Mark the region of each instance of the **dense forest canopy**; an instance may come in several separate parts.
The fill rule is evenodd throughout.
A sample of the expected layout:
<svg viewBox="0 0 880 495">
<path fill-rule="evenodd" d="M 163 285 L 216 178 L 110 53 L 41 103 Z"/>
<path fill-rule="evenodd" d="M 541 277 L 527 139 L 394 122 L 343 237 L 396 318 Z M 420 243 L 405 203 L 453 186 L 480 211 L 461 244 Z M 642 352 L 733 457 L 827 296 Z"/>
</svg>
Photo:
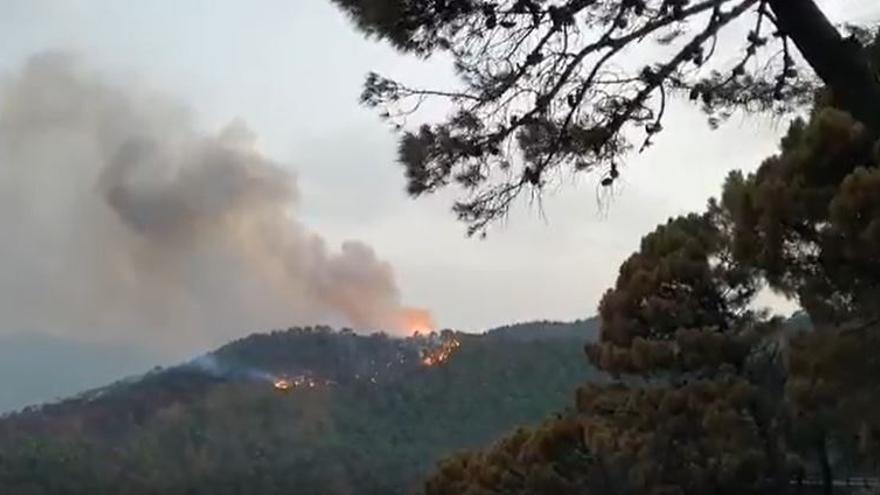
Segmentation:
<svg viewBox="0 0 880 495">
<path fill-rule="evenodd" d="M 535 424 L 553 412 L 564 412 L 574 386 L 585 381 L 602 381 L 603 375 L 586 363 L 579 347 L 595 333 L 596 319 L 570 324 L 543 322 L 523 324 L 475 335 L 447 332 L 401 340 L 380 334 L 366 336 L 319 327 L 252 335 L 185 364 L 91 391 L 74 398 L 29 409 L 0 419 L 0 492 L 21 495 L 124 493 L 131 494 L 289 494 L 410 493 L 438 460 L 461 449 L 483 446 L 518 425 Z M 446 359 L 436 359 L 449 341 L 458 343 Z M 284 378 L 293 386 L 282 390 L 273 387 L 273 380 Z"/>
<path fill-rule="evenodd" d="M 547 184 L 573 173 L 598 169 L 603 186 L 613 185 L 629 151 L 647 149 L 662 131 L 670 99 L 679 96 L 703 108 L 714 126 L 738 111 L 784 115 L 809 105 L 818 79 L 832 90 L 840 106 L 877 133 L 880 129 L 880 83 L 865 44 L 871 39 L 871 32 L 853 25 L 842 35 L 812 0 L 437 0 L 332 0 L 367 34 L 387 41 L 403 52 L 426 57 L 440 52 L 450 58 L 460 82 L 455 88 L 417 88 L 373 73 L 368 76 L 361 101 L 377 108 L 400 129 L 399 162 L 404 166 L 410 193 L 417 196 L 456 184 L 466 192 L 453 208 L 470 233 L 485 233 L 486 226 L 506 213 L 513 201 L 523 193 L 538 194 Z M 416 129 L 399 126 L 429 98 L 446 100 L 451 112 L 445 121 L 425 124 Z"/>
<path fill-rule="evenodd" d="M 880 158 L 880 39 L 872 26 L 834 26 L 814 0 L 644 0 L 482 1 L 334 0 L 366 34 L 386 40 L 402 51 L 424 56 L 442 52 L 451 59 L 461 82 L 459 88 L 417 88 L 371 73 L 361 100 L 391 119 L 410 116 L 428 98 L 446 99 L 451 110 L 447 120 L 401 131 L 399 158 L 415 196 L 457 184 L 467 193 L 453 208 L 470 233 L 483 233 L 524 192 L 536 194 L 562 173 L 601 170 L 603 186 L 614 185 L 628 151 L 647 149 L 661 133 L 670 98 L 679 96 L 701 107 L 714 127 L 737 111 L 787 115 L 808 108 L 808 116 L 794 119 L 775 154 L 750 175 L 734 170 L 705 211 L 673 218 L 644 237 L 638 249 L 621 266 L 617 280 L 600 301 L 600 340 L 584 348 L 592 364 L 614 378 L 610 383 L 586 383 L 577 390 L 574 413 L 516 433 L 492 447 L 448 459 L 424 487 L 427 493 L 753 494 L 798 492 L 810 476 L 830 495 L 841 472 L 876 472 L 880 451 L 880 383 L 880 317 L 876 303 L 880 294 L 880 214 L 876 175 Z M 764 287 L 798 302 L 812 325 L 797 331 L 754 303 Z M 722 56 L 741 33 L 739 57 L 727 66 Z"/>
<path fill-rule="evenodd" d="M 794 120 L 780 144 L 779 153 L 765 160 L 755 173 L 731 172 L 718 199 L 711 200 L 705 212 L 673 218 L 644 237 L 638 250 L 621 265 L 617 281 L 600 302 L 600 341 L 585 347 L 592 364 L 617 378 L 610 383 L 586 383 L 578 389 L 574 413 L 533 430 L 518 432 L 487 450 L 450 458 L 426 485 L 427 494 L 477 493 L 702 494 L 796 493 L 807 478 L 830 494 L 838 479 L 853 473 L 877 474 L 880 458 L 880 314 L 876 303 L 880 286 L 880 167 L 880 149 L 875 133 L 836 106 L 828 92 L 821 94 L 808 120 Z M 754 297 L 763 285 L 794 298 L 805 310 L 794 326 L 755 308 Z"/>
</svg>

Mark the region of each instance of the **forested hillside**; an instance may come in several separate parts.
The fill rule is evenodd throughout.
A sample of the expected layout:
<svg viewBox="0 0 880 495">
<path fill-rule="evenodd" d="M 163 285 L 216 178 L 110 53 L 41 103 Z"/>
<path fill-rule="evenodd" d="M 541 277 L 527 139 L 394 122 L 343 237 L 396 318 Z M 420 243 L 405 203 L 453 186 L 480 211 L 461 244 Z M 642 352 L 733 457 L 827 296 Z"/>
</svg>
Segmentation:
<svg viewBox="0 0 880 495">
<path fill-rule="evenodd" d="M 535 424 L 571 403 L 571 394 L 578 384 L 603 378 L 586 362 L 582 343 L 595 337 L 592 321 L 569 324 L 542 322 L 504 328 L 478 335 L 450 332 L 399 340 L 380 334 L 365 336 L 323 328 L 302 328 L 252 335 L 185 364 L 81 394 L 77 397 L 6 416 L 0 423 L 0 492 L 32 495 L 116 493 L 211 494 L 404 493 L 417 486 L 438 460 L 457 451 L 490 443 L 517 426 Z"/>
</svg>

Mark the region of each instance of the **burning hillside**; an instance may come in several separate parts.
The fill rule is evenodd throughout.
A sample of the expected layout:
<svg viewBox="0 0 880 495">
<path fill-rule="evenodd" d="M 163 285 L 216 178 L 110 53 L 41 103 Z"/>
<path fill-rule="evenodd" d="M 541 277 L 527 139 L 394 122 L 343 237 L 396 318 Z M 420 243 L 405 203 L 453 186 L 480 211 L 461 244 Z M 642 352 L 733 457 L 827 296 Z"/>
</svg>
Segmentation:
<svg viewBox="0 0 880 495">
<path fill-rule="evenodd" d="M 582 362 L 580 340 L 548 340 L 539 345 L 521 340 L 448 331 L 404 338 L 310 327 L 256 334 L 229 344 L 188 363 L 119 382 L 78 397 L 0 418 L 0 493 L 83 494 L 106 493 L 284 493 L 375 493 L 394 495 L 409 493 L 442 456 L 478 442 L 490 442 L 516 425 L 533 424 L 570 401 L 570 391 L 596 373 Z"/>
<path fill-rule="evenodd" d="M 262 342 L 267 341 L 264 352 L 239 354 L 237 345 L 228 346 L 187 363 L 184 368 L 227 382 L 240 383 L 255 382 L 268 385 L 279 391 L 287 392 L 299 389 L 312 389 L 335 385 L 368 382 L 372 384 L 387 384 L 401 380 L 420 369 L 433 367 L 448 362 L 462 345 L 457 334 L 450 330 L 415 335 L 405 338 L 393 338 L 383 334 L 360 336 L 346 330 L 335 332 L 326 327 L 316 327 L 248 337 L 252 347 L 262 348 Z"/>
<path fill-rule="evenodd" d="M 320 379 L 309 375 L 299 375 L 291 377 L 278 377 L 273 379 L 273 387 L 277 390 L 284 392 L 288 392 L 297 389 L 310 389 L 322 386 L 332 385 L 333 381 Z"/>
<path fill-rule="evenodd" d="M 352 378 L 356 381 L 365 380 L 375 384 L 380 382 L 386 382 L 388 378 L 392 378 L 401 371 L 412 367 L 414 362 L 423 367 L 432 367 L 446 363 L 460 347 L 461 343 L 452 331 L 445 331 L 439 335 L 434 332 L 424 336 L 417 333 L 412 337 L 404 340 L 410 349 L 417 349 L 418 360 L 413 359 L 412 352 L 407 353 L 399 352 L 392 358 L 384 361 L 371 360 L 372 372 L 365 374 L 356 373 Z M 272 378 L 272 384 L 275 389 L 282 392 L 288 392 L 298 389 L 310 389 L 337 384 L 334 380 L 315 376 L 313 371 L 295 375 L 283 375 Z"/>
<path fill-rule="evenodd" d="M 431 367 L 445 363 L 461 345 L 459 340 L 451 332 L 440 338 L 438 344 L 422 349 L 420 362 L 425 366 Z"/>
</svg>

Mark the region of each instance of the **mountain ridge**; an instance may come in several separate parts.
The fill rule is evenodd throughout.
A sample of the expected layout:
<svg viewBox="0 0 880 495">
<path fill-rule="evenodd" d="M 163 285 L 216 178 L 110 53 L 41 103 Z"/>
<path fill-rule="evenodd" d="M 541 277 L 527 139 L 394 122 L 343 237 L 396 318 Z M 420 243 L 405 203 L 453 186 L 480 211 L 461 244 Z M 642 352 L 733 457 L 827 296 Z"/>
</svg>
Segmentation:
<svg viewBox="0 0 880 495">
<path fill-rule="evenodd" d="M 184 363 L 94 389 L 71 398 L 6 415 L 0 422 L 0 488 L 11 493 L 58 494 L 124 493 L 215 494 L 252 493 L 408 493 L 437 461 L 457 451 L 490 443 L 514 427 L 538 423 L 554 412 L 564 414 L 576 386 L 587 381 L 605 379 L 584 359 L 583 343 L 590 335 L 581 323 L 534 322 L 475 334 L 447 331 L 402 339 L 381 334 L 365 335 L 322 327 L 296 328 L 246 336 Z M 284 380 L 290 387 L 277 390 L 277 380 Z"/>
</svg>

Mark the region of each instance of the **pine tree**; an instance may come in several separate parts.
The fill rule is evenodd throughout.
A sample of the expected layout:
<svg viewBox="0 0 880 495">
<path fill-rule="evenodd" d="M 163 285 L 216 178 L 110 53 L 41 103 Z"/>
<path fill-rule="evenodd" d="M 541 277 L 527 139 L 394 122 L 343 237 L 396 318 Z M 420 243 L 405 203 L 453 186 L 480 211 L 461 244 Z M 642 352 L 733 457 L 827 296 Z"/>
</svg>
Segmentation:
<svg viewBox="0 0 880 495">
<path fill-rule="evenodd" d="M 603 185 L 613 185 L 630 150 L 648 148 L 662 131 L 669 99 L 680 95 L 706 111 L 713 127 L 737 111 L 785 114 L 809 104 L 816 84 L 811 72 L 835 93 L 837 105 L 880 134 L 880 85 L 868 51 L 862 47 L 869 39 L 866 29 L 854 28 L 845 39 L 812 0 L 568 0 L 549 2 L 531 0 L 333 0 L 369 36 L 386 40 L 399 50 L 422 57 L 440 54 L 450 57 L 460 83 L 454 88 L 418 88 L 374 74 L 368 76 L 361 100 L 400 127 L 399 161 L 404 166 L 410 193 L 417 196 L 455 184 L 469 194 L 453 207 L 470 232 L 484 234 L 488 224 L 506 214 L 512 202 L 524 192 L 537 193 L 558 178 L 589 170 L 600 171 Z M 429 98 L 445 100 L 453 109 L 448 120 L 404 130 L 400 122 Z M 727 38 L 738 30 L 736 24 L 750 26 L 733 47 Z M 739 52 L 735 63 L 721 63 L 719 53 Z M 798 51 L 808 67 L 800 67 Z"/>
<path fill-rule="evenodd" d="M 588 384 L 577 390 L 574 413 L 530 433 L 519 433 L 518 445 L 529 445 L 533 439 L 549 438 L 559 449 L 537 460 L 543 471 L 556 472 L 576 453 L 581 465 L 572 478 L 588 489 L 577 493 L 786 493 L 808 471 L 819 471 L 829 494 L 837 467 L 856 467 L 880 459 L 880 304 L 880 143 L 865 125 L 839 109 L 829 91 L 819 95 L 809 121 L 795 120 L 780 144 L 780 150 L 752 174 L 730 173 L 719 201 L 711 200 L 705 213 L 672 219 L 643 238 L 640 249 L 622 264 L 615 286 L 607 292 L 600 303 L 601 339 L 586 349 L 591 361 L 617 378 L 612 384 Z M 754 298 L 763 285 L 799 301 L 811 323 L 808 329 L 796 329 L 754 308 Z M 537 469 L 521 447 L 513 465 L 495 466 L 495 450 L 512 445 L 503 442 L 488 453 L 467 457 L 477 470 L 528 472 Z M 458 488 L 474 486 L 498 487 L 487 480 L 466 475 L 458 477 Z M 524 479 L 505 477 L 519 489 L 510 493 L 529 493 Z M 442 469 L 428 486 L 441 488 L 446 474 Z"/>
</svg>

